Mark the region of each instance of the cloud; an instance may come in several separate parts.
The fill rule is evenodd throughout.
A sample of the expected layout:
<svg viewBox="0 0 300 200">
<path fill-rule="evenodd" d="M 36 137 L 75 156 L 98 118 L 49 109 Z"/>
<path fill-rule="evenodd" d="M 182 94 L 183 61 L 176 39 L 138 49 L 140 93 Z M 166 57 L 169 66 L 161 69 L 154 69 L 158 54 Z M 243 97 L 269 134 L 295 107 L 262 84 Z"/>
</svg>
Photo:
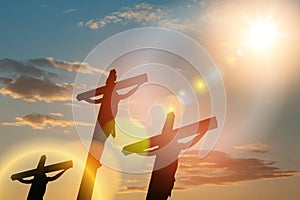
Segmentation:
<svg viewBox="0 0 300 200">
<path fill-rule="evenodd" d="M 62 113 L 50 113 L 51 116 L 61 117 L 64 116 Z"/>
<path fill-rule="evenodd" d="M 104 70 L 98 69 L 91 66 L 87 63 L 75 62 L 70 62 L 61 60 L 57 60 L 51 57 L 47 58 L 40 58 L 21 61 L 10 59 L 0 59 L 0 72 L 2 76 L 0 79 L 0 94 L 4 95 L 8 95 L 15 99 L 22 99 L 28 102 L 34 102 L 37 100 L 48 102 L 57 101 L 66 101 L 72 99 L 72 90 L 74 86 L 79 87 L 84 87 L 79 85 L 75 85 L 68 83 L 54 83 L 61 79 L 62 71 L 74 73 L 92 74 L 99 73 L 106 75 L 109 73 Z"/>
<path fill-rule="evenodd" d="M 55 127 L 63 127 L 61 128 L 68 127 L 73 127 L 75 124 L 73 120 L 69 120 L 61 119 L 57 117 L 59 115 L 53 115 L 53 112 L 51 115 L 39 114 L 33 113 L 35 114 L 30 114 L 19 117 L 16 118 L 17 122 L 5 122 L 1 123 L 1 125 L 8 126 L 18 126 L 16 127 L 25 126 L 29 126 L 33 128 L 34 129 L 43 129 Z M 87 126 L 92 126 L 92 124 L 81 122 L 77 123 L 78 125 Z"/>
<path fill-rule="evenodd" d="M 25 61 L 20 61 L 4 58 L 6 59 L 0 59 L 0 70 L 1 74 L 5 74 L 7 76 L 17 76 L 19 75 L 28 76 L 40 78 L 41 77 L 56 77 L 58 76 L 54 74 L 41 69 Z"/>
<path fill-rule="evenodd" d="M 268 153 L 268 149 L 267 151 L 268 145 L 266 144 L 249 144 L 240 146 L 235 146 L 232 148 L 244 150 L 248 150 L 254 153 Z"/>
<path fill-rule="evenodd" d="M 106 26 L 112 24 L 119 24 L 124 26 L 131 23 L 138 24 L 144 26 L 156 26 L 161 27 L 170 28 L 183 31 L 199 31 L 198 24 L 201 20 L 198 19 L 199 8 L 204 6 L 206 3 L 195 1 L 190 1 L 182 3 L 184 4 L 176 7 L 169 7 L 161 5 L 145 3 L 136 4 L 131 7 L 123 7 L 118 11 L 113 12 L 108 15 L 99 18 L 91 19 L 85 22 L 81 21 L 77 23 L 77 26 L 80 27 L 86 26 L 92 29 L 102 29 Z"/>
<path fill-rule="evenodd" d="M 77 11 L 77 9 L 71 8 L 66 10 L 65 9 L 64 13 L 69 14 Z"/>
<path fill-rule="evenodd" d="M 92 29 L 97 29 L 104 28 L 106 25 L 111 24 L 117 24 L 126 25 L 129 23 L 134 23 L 141 24 L 145 25 L 156 24 L 161 20 L 166 19 L 171 10 L 165 7 L 156 5 L 152 5 L 147 3 L 142 3 L 136 5 L 132 7 L 125 7 L 121 8 L 121 11 L 112 12 L 112 13 L 102 18 L 98 19 L 92 19 L 86 22 L 85 25 Z M 80 22 L 79 21 L 78 26 L 82 26 L 84 22 Z"/>
<path fill-rule="evenodd" d="M 232 158 L 226 153 L 217 151 L 213 151 L 206 157 L 202 160 L 198 158 L 198 152 L 190 152 L 184 156 L 180 158 L 180 164 L 178 172 L 179 176 L 177 179 L 177 184 L 182 185 L 191 186 L 189 185 L 197 186 L 207 184 L 223 185 L 243 181 L 256 180 L 276 178 L 281 178 L 293 176 L 297 171 L 289 170 L 282 170 L 274 166 L 275 162 L 273 161 L 267 161 L 254 158 Z"/>
<path fill-rule="evenodd" d="M 148 189 L 147 188 L 146 186 L 124 186 L 120 188 L 118 192 L 120 194 L 132 193 L 137 192 L 144 192 Z"/>
<path fill-rule="evenodd" d="M 77 27 L 83 27 L 84 26 L 84 22 L 82 21 L 81 21 L 77 23 Z"/>
<path fill-rule="evenodd" d="M 264 179 L 285 178 L 295 175 L 298 171 L 290 170 L 282 170 L 274 166 L 275 162 L 273 161 L 269 161 L 253 158 L 233 158 L 224 152 L 216 151 L 211 152 L 210 154 L 203 159 L 199 159 L 199 151 L 191 151 L 193 152 L 188 152 L 179 158 L 179 166 L 177 170 L 174 190 L 184 190 L 188 189 L 192 186 L 194 187 L 202 185 L 226 185 L 243 181 L 251 181 Z M 131 174 L 130 181 L 126 179 L 128 175 L 124 174 L 123 186 L 119 192 L 122 193 L 127 193 L 141 191 L 146 191 L 148 187 L 147 183 L 149 182 L 150 173 L 135 175 L 133 180 Z"/>
<path fill-rule="evenodd" d="M 71 62 L 59 60 L 57 60 L 52 57 L 48 57 L 46 58 L 42 58 L 32 59 L 28 61 L 30 63 L 37 66 L 44 67 L 51 67 L 63 70 L 70 72 L 77 72 L 87 74 L 96 73 L 94 72 L 102 73 L 106 73 L 104 70 L 98 69 L 91 66 L 87 63 L 75 62 Z"/>
<path fill-rule="evenodd" d="M 0 78 L 5 85 L 1 90 L 0 88 L 0 94 L 4 95 L 8 95 L 15 99 L 22 99 L 28 102 L 34 102 L 37 100 L 48 102 L 57 101 L 66 101 L 72 99 L 72 89 L 73 89 L 72 85 L 67 83 L 57 84 L 53 83 L 49 80 L 44 80 L 23 76 L 21 76 L 14 80 L 7 80 L 4 78 Z"/>
<path fill-rule="evenodd" d="M 145 23 L 149 24 L 151 22 L 155 22 L 164 17 L 165 14 L 159 6 L 154 6 L 146 3 L 143 3 L 136 5 L 132 8 L 128 7 L 124 7 L 123 6 L 122 11 L 113 12 L 110 14 L 99 20 L 90 20 L 85 24 L 92 29 L 97 29 L 102 28 L 108 24 L 117 23 L 124 25 L 125 25 L 129 22 L 140 23 Z"/>
<path fill-rule="evenodd" d="M 163 19 L 158 22 L 158 26 L 161 27 L 170 28 L 178 30 L 183 30 L 187 31 L 194 30 L 196 25 L 195 23 L 186 22 L 182 22 L 182 20 L 180 19 Z"/>
<path fill-rule="evenodd" d="M 53 68 L 70 72 L 76 72 L 86 74 L 98 73 L 102 73 L 107 74 L 105 70 L 98 69 L 89 65 L 88 63 L 78 62 L 70 62 L 61 60 L 57 60 L 52 57 L 45 58 L 40 58 L 32 59 L 24 61 L 20 61 L 11 59 L 0 59 L 0 70 L 1 74 L 5 74 L 6 75 L 15 77 L 20 75 L 33 77 L 40 78 L 44 77 L 51 78 L 57 78 L 60 76 L 49 69 Z"/>
<path fill-rule="evenodd" d="M 13 82 L 13 79 L 8 78 L 4 77 L 0 77 L 0 85 L 7 85 Z"/>
</svg>

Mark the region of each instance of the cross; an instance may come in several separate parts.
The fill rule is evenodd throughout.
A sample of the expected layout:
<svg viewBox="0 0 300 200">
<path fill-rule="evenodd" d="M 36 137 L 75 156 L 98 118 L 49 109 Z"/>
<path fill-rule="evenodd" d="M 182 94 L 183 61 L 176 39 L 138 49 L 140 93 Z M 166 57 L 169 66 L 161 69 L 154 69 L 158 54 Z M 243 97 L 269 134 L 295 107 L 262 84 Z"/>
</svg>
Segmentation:
<svg viewBox="0 0 300 200">
<path fill-rule="evenodd" d="M 57 179 L 68 169 L 73 167 L 73 164 L 71 160 L 59 163 L 46 166 L 45 165 L 46 159 L 46 155 L 42 155 L 39 161 L 37 168 L 35 169 L 30 170 L 11 175 L 11 180 L 17 180 L 23 183 L 27 184 L 31 184 L 31 187 L 28 195 L 27 200 L 42 200 L 46 190 L 46 186 L 48 182 L 53 181 Z M 52 177 L 48 177 L 47 178 L 46 173 L 54 172 L 60 170 L 64 170 Z M 35 177 L 32 179 L 25 179 L 23 178 L 28 178 L 30 177 Z"/>
<path fill-rule="evenodd" d="M 171 196 L 171 192 L 173 188 L 175 180 L 175 174 L 177 170 L 178 166 L 178 158 L 182 150 L 189 148 L 196 144 L 205 134 L 209 130 L 217 128 L 217 122 L 216 117 L 210 118 L 187 125 L 180 128 L 174 129 L 173 128 L 175 117 L 174 112 L 169 112 L 161 134 L 140 141 L 123 147 L 123 153 L 126 155 L 133 153 L 149 156 L 156 155 L 153 169 L 148 189 L 146 200 L 167 200 Z M 178 142 L 189 137 L 193 137 L 193 139 L 188 142 Z"/>
<path fill-rule="evenodd" d="M 109 135 L 115 136 L 115 116 L 117 112 L 118 108 L 118 104 L 120 100 L 127 98 L 135 92 L 141 84 L 147 82 L 147 76 L 148 75 L 144 74 L 119 81 L 116 81 L 116 70 L 112 68 L 106 81 L 106 85 L 77 95 L 77 100 L 84 100 L 89 103 L 101 104 L 98 115 L 97 120 L 92 139 L 89 150 L 85 167 L 77 198 L 77 200 L 88 200 L 92 199 L 92 197 L 97 170 L 101 165 L 99 161 L 102 154 L 103 149 L 103 145 Z M 132 87 L 132 86 L 136 86 L 125 94 L 118 94 L 117 91 L 125 88 Z"/>
</svg>

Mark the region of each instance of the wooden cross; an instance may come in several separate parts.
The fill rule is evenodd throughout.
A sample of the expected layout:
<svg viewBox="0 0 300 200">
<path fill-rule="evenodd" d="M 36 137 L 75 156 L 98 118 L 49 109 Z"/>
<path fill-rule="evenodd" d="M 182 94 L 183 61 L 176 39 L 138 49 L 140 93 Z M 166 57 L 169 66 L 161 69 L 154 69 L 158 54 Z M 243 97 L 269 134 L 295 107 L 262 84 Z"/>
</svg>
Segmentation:
<svg viewBox="0 0 300 200">
<path fill-rule="evenodd" d="M 108 136 L 111 135 L 115 138 L 115 126 L 114 115 L 113 110 L 117 113 L 117 109 L 119 100 L 124 99 L 130 96 L 139 86 L 147 81 L 147 76 L 148 75 L 144 74 L 123 80 L 119 81 L 116 81 L 116 72 L 113 68 L 110 73 L 106 81 L 106 85 L 93 90 L 88 91 L 77 95 L 77 100 L 84 100 L 90 103 L 101 103 L 97 120 L 89 150 L 87 159 L 78 195 L 76 200 L 91 200 L 92 197 L 97 170 L 101 165 L 99 161 L 102 154 L 104 144 Z M 134 89 L 130 90 L 127 94 L 120 95 L 115 91 L 126 88 L 136 86 Z M 120 99 L 115 100 L 114 96 L 119 96 Z M 101 97 L 95 100 L 99 95 L 103 97 Z"/>
<path fill-rule="evenodd" d="M 174 129 L 173 128 L 175 117 L 174 113 L 172 112 L 168 114 L 161 134 L 152 137 L 126 146 L 123 149 L 123 153 L 126 155 L 133 153 L 149 156 L 156 155 L 153 169 L 148 189 L 146 200 L 167 200 L 171 196 L 171 192 L 173 188 L 175 180 L 175 174 L 177 170 L 178 166 L 178 158 L 181 151 L 190 147 L 196 144 L 205 134 L 209 130 L 217 128 L 217 121 L 215 117 L 206 119 L 180 128 Z M 188 142 L 182 143 L 178 141 L 190 136 L 194 136 L 194 138 Z"/>
<path fill-rule="evenodd" d="M 46 157 L 44 154 L 40 159 L 37 168 L 35 169 L 30 170 L 11 175 L 11 180 L 17 180 L 23 183 L 30 184 L 31 184 L 31 187 L 28 196 L 27 200 L 42 200 L 45 192 L 46 190 L 46 186 L 49 181 L 53 181 L 60 177 L 66 170 L 73 167 L 73 164 L 71 160 L 59 163 L 46 166 L 45 167 Z M 51 172 L 60 171 L 60 170 L 64 170 L 52 177 L 47 177 L 46 174 Z M 33 177 L 33 179 L 29 180 L 23 178 L 30 178 L 28 177 Z"/>
</svg>

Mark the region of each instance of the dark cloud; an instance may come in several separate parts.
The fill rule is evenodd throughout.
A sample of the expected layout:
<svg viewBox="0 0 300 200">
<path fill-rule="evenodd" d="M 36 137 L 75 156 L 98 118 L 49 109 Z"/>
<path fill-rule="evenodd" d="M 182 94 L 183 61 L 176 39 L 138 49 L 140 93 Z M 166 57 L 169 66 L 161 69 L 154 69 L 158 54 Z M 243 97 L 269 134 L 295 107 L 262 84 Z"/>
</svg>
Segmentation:
<svg viewBox="0 0 300 200">
<path fill-rule="evenodd" d="M 72 62 L 57 60 L 51 57 L 46 58 L 42 58 L 32 59 L 24 61 L 20 61 L 11 59 L 0 59 L 0 72 L 8 76 L 15 78 L 18 76 L 28 76 L 38 78 L 57 78 L 60 76 L 52 70 L 51 68 L 70 72 L 89 73 L 106 73 L 106 71 L 95 68 L 86 63 L 76 62 Z"/>
<path fill-rule="evenodd" d="M 41 114 L 33 113 L 35 114 L 30 114 L 22 116 L 16 118 L 17 121 L 13 122 L 5 122 L 1 123 L 1 125 L 8 126 L 18 126 L 16 127 L 23 126 L 30 126 L 34 129 L 42 129 L 54 127 L 70 127 L 75 125 L 73 120 L 69 120 L 58 118 L 64 116 L 60 113 L 53 113 L 49 115 Z M 89 126 L 92 124 L 81 122 L 77 123 L 77 124 L 85 126 Z"/>
<path fill-rule="evenodd" d="M 1 74 L 3 74 L 14 77 L 20 75 L 26 76 L 37 77 L 37 78 L 50 76 L 55 74 L 53 74 L 49 73 L 43 70 L 38 68 L 35 66 L 31 64 L 26 62 L 18 61 L 10 59 L 0 59 L 0 70 Z"/>
<path fill-rule="evenodd" d="M 298 171 L 290 170 L 282 170 L 274 166 L 276 162 L 272 161 L 261 160 L 256 158 L 234 158 L 223 152 L 217 151 L 212 152 L 203 159 L 199 159 L 199 151 L 191 151 L 193 152 L 188 152 L 179 158 L 179 166 L 176 175 L 175 190 L 185 190 L 193 186 L 197 186 L 209 184 L 218 185 L 226 185 L 242 181 L 259 180 L 263 179 L 286 178 L 295 175 Z M 149 182 L 150 173 L 142 175 L 136 175 L 134 180 L 131 175 L 130 181 L 126 180 L 127 176 L 125 173 L 123 186 L 119 193 L 126 193 L 140 191 L 146 191 L 148 187 L 147 183 Z"/>
<path fill-rule="evenodd" d="M 37 100 L 48 102 L 57 101 L 64 101 L 72 99 L 72 90 L 73 88 L 71 84 L 64 83 L 62 84 L 55 84 L 48 80 L 44 80 L 23 76 L 21 76 L 16 79 L 12 81 L 13 80 L 7 80 L 4 78 L 0 79 L 6 85 L 0 90 L 0 94 L 4 95 L 8 95 L 15 99 L 22 99 L 28 102 L 34 102 Z"/>
<path fill-rule="evenodd" d="M 178 172 L 177 184 L 182 185 L 193 185 L 195 186 L 207 184 L 211 184 L 222 185 L 236 182 L 253 180 L 257 180 L 269 178 L 281 178 L 293 176 L 297 171 L 291 170 L 282 170 L 274 166 L 275 162 L 273 161 L 267 161 L 254 158 L 231 158 L 227 153 L 216 151 L 212 151 L 208 156 L 203 159 L 198 159 L 198 152 L 190 152 L 184 156 L 180 158 L 180 164 Z"/>
<path fill-rule="evenodd" d="M 0 72 L 3 77 L 0 77 L 0 94 L 4 95 L 8 95 L 16 99 L 22 99 L 28 102 L 34 102 L 37 100 L 48 102 L 57 101 L 66 101 L 72 99 L 72 84 L 66 83 L 56 83 L 61 74 L 56 70 L 61 70 L 73 73 L 100 73 L 107 74 L 105 70 L 97 69 L 86 63 L 57 60 L 51 57 L 46 58 L 41 58 L 24 61 L 18 61 L 11 59 L 0 59 Z"/>
<path fill-rule="evenodd" d="M 0 85 L 7 85 L 13 82 L 13 79 L 2 77 L 0 77 Z"/>
</svg>

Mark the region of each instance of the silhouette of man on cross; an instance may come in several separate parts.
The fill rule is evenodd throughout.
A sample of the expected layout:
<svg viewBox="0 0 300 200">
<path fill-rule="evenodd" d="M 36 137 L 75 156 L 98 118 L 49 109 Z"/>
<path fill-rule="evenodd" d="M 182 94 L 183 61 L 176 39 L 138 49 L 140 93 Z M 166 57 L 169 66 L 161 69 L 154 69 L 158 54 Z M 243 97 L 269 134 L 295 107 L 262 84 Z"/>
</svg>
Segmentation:
<svg viewBox="0 0 300 200">
<path fill-rule="evenodd" d="M 144 74 L 134 77 L 130 78 L 120 81 L 116 81 L 117 77 L 116 70 L 112 69 L 110 72 L 106 81 L 106 85 L 100 87 L 80 94 L 76 97 L 79 101 L 83 100 L 89 103 L 97 104 L 101 104 L 97 118 L 97 122 L 94 131 L 87 159 L 85 168 L 78 195 L 77 200 L 90 200 L 92 196 L 97 169 L 102 165 L 99 161 L 102 154 L 103 149 L 103 145 L 108 137 L 111 135 L 114 137 L 116 136 L 115 125 L 115 117 L 117 113 L 118 109 L 118 105 L 120 101 L 127 98 L 133 94 L 138 89 L 140 85 L 147 81 L 147 76 Z M 134 87 L 124 94 L 120 94 L 116 91 L 118 90 L 126 88 L 134 86 Z"/>
<path fill-rule="evenodd" d="M 48 183 L 49 182 L 57 180 L 65 171 L 73 166 L 72 160 L 68 161 L 59 163 L 47 166 L 43 166 L 45 165 L 46 157 L 44 154 L 43 156 L 41 156 L 40 160 L 36 169 L 34 169 L 12 175 L 11 178 L 13 180 L 17 180 L 25 184 L 31 184 L 30 190 L 28 194 L 27 200 L 43 200 L 43 197 L 46 191 L 46 187 Z M 46 173 L 57 171 L 61 171 L 60 170 L 62 171 L 60 172 L 55 175 L 51 177 L 47 177 Z M 23 179 L 25 178 L 32 177 L 34 178 L 30 179 Z"/>
<path fill-rule="evenodd" d="M 21 182 L 22 183 L 27 184 L 31 184 L 30 190 L 28 195 L 27 200 L 43 200 L 43 197 L 46 191 L 46 187 L 48 183 L 49 182 L 54 181 L 60 177 L 66 170 L 66 169 L 63 170 L 54 176 L 52 177 L 47 177 L 45 172 L 40 172 L 34 176 L 35 177 L 29 180 L 21 178 L 17 180 Z"/>
<path fill-rule="evenodd" d="M 115 127 L 115 117 L 118 110 L 118 105 L 120 101 L 129 97 L 130 96 L 138 89 L 139 85 L 137 85 L 132 89 L 128 92 L 124 94 L 119 94 L 115 88 L 116 84 L 117 75 L 116 74 L 116 70 L 114 69 L 113 68 L 110 72 L 106 82 L 105 90 L 103 90 L 103 95 L 101 98 L 94 100 L 90 98 L 85 98 L 84 100 L 90 103 L 99 104 L 101 104 L 98 116 L 98 122 L 102 130 L 106 137 L 107 137 L 111 134 L 114 138 L 116 136 Z"/>
<path fill-rule="evenodd" d="M 217 128 L 217 121 L 215 117 L 210 118 L 191 124 L 185 126 L 180 128 L 174 129 L 173 126 L 174 126 L 175 114 L 172 112 L 168 113 L 168 114 L 161 134 L 140 141 L 126 146 L 123 149 L 123 153 L 126 155 L 133 153 L 135 153 L 146 156 L 156 156 L 146 198 L 146 200 L 166 200 L 171 197 L 171 193 L 173 189 L 175 181 L 175 176 L 178 166 L 178 159 L 181 152 L 182 151 L 191 147 L 195 145 L 206 133 L 209 130 Z M 193 138 L 185 142 L 178 142 L 182 139 L 187 138 L 193 136 Z"/>
</svg>

